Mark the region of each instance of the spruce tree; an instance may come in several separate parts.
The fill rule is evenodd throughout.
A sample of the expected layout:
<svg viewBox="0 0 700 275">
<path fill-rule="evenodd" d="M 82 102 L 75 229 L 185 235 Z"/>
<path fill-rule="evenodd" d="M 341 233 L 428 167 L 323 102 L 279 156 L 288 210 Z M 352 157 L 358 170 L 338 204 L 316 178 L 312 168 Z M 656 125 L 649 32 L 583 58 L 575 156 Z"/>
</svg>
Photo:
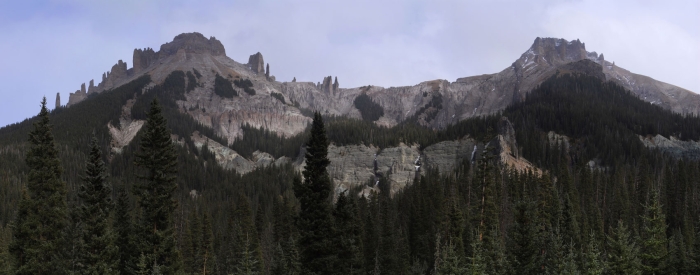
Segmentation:
<svg viewBox="0 0 700 275">
<path fill-rule="evenodd" d="M 139 234 L 139 244 L 149 263 L 154 262 L 153 266 L 159 266 L 162 274 L 173 274 L 181 269 L 181 262 L 177 248 L 173 223 L 173 213 L 178 204 L 173 198 L 173 193 L 177 188 L 176 180 L 177 157 L 165 119 L 162 114 L 162 109 L 155 98 L 151 103 L 143 136 L 140 145 L 140 150 L 137 154 L 135 164 L 141 168 L 143 172 L 138 177 L 145 182 L 138 186 L 139 204 L 142 210 Z"/>
<path fill-rule="evenodd" d="M 606 267 L 606 262 L 602 259 L 600 250 L 598 247 L 597 242 L 593 241 L 588 244 L 584 256 L 583 270 L 582 274 L 589 275 L 602 275 Z M 588 238 L 595 241 L 596 237 L 592 232 Z"/>
<path fill-rule="evenodd" d="M 228 256 L 233 258 L 229 260 L 234 266 L 234 270 L 240 269 L 242 264 L 247 264 L 253 262 L 256 264 L 254 271 L 259 271 L 263 270 L 263 259 L 257 230 L 253 218 L 252 210 L 248 199 L 241 190 L 240 192 L 230 225 L 231 235 L 232 255 Z M 243 257 L 252 257 L 250 260 Z M 244 252 L 249 254 L 244 255 Z"/>
<path fill-rule="evenodd" d="M 12 258 L 8 250 L 10 239 L 11 241 L 11 229 L 7 227 L 0 225 L 0 275 L 8 275 L 13 274 L 13 267 Z"/>
<path fill-rule="evenodd" d="M 610 235 L 608 237 L 608 245 L 609 271 L 613 274 L 623 274 L 638 275 L 642 274 L 642 269 L 641 262 L 639 258 L 639 249 L 633 239 L 631 238 L 630 233 L 622 221 L 618 221 L 617 227 L 613 228 Z"/>
<path fill-rule="evenodd" d="M 255 275 L 260 274 L 259 268 L 260 264 L 258 260 L 259 258 L 254 251 L 251 250 L 250 237 L 246 234 L 244 237 L 244 242 L 243 249 L 240 253 L 240 261 L 236 268 L 236 274 L 245 275 Z"/>
<path fill-rule="evenodd" d="M 338 274 L 359 274 L 364 273 L 364 268 L 362 256 L 362 245 L 360 233 L 360 221 L 357 215 L 357 206 L 354 198 L 349 198 L 343 191 L 338 197 L 335 209 L 333 213 L 336 229 L 337 227 L 336 242 L 336 248 L 338 261 L 335 270 Z"/>
<path fill-rule="evenodd" d="M 691 265 L 690 269 L 692 270 L 691 274 L 700 274 L 700 223 L 696 226 L 695 231 L 695 233 L 693 245 L 691 249 L 691 252 L 689 257 L 691 261 Z"/>
<path fill-rule="evenodd" d="M 139 251 L 136 247 L 135 239 L 134 238 L 136 234 L 133 223 L 130 204 L 128 194 L 126 190 L 121 189 L 117 193 L 117 201 L 115 206 L 114 229 L 116 236 L 115 244 L 118 249 L 118 260 L 117 269 L 119 274 L 135 274 L 138 269 L 137 265 L 139 261 Z"/>
<path fill-rule="evenodd" d="M 641 259 L 643 264 L 644 274 L 659 274 L 664 268 L 663 266 L 667 252 L 667 245 L 668 241 L 666 235 L 666 218 L 663 212 L 658 192 L 652 192 L 652 197 L 649 202 L 644 206 L 645 212 L 643 218 Z"/>
<path fill-rule="evenodd" d="M 107 176 L 105 164 L 96 138 L 93 134 L 90 144 L 90 151 L 83 181 L 78 193 L 81 203 L 78 209 L 78 219 L 82 224 L 80 237 L 83 245 L 79 256 L 80 274 L 117 274 L 117 258 L 118 249 L 115 245 L 115 236 L 109 224 L 109 218 L 112 207 L 111 197 L 112 187 L 106 180 Z"/>
<path fill-rule="evenodd" d="M 62 170 L 50 123 L 48 110 L 46 106 L 46 98 L 44 97 L 41 104 L 41 110 L 29 135 L 29 149 L 26 156 L 26 163 L 29 169 L 27 186 L 22 197 L 13 230 L 14 238 L 9 250 L 15 258 L 16 274 L 64 274 L 66 261 L 62 257 L 65 229 L 68 224 L 66 197 L 67 190 L 65 182 L 61 180 Z"/>
<path fill-rule="evenodd" d="M 201 233 L 202 226 L 201 222 L 197 213 L 197 211 L 193 211 L 193 212 L 190 216 L 185 242 L 185 246 L 183 249 L 183 258 L 184 268 L 185 272 L 192 273 L 196 273 L 202 265 L 202 260 L 200 257 L 201 253 L 202 241 L 202 231 Z"/>
<path fill-rule="evenodd" d="M 459 255 L 455 245 L 449 241 L 439 249 L 439 255 L 440 253 L 439 262 L 436 266 L 434 274 L 437 275 L 456 275 L 467 274 L 467 264 L 463 256 Z"/>
<path fill-rule="evenodd" d="M 515 204 L 515 222 L 512 227 L 510 233 L 510 239 L 509 252 L 510 256 L 513 260 L 511 262 L 513 270 L 517 270 L 522 274 L 538 274 L 541 270 L 538 259 L 540 251 L 540 247 L 538 247 L 536 241 L 537 239 L 536 234 L 537 234 L 534 222 L 533 206 L 531 202 L 523 201 Z"/>
<path fill-rule="evenodd" d="M 303 173 L 304 179 L 303 185 L 295 181 L 294 192 L 300 203 L 300 212 L 298 218 L 298 226 L 300 233 L 301 262 L 308 274 L 332 274 L 335 260 L 335 253 L 333 245 L 334 234 L 332 217 L 331 198 L 332 184 L 326 168 L 330 163 L 327 157 L 327 148 L 329 144 L 326 135 L 321 113 L 315 112 L 310 137 L 306 145 L 305 165 Z"/>
</svg>

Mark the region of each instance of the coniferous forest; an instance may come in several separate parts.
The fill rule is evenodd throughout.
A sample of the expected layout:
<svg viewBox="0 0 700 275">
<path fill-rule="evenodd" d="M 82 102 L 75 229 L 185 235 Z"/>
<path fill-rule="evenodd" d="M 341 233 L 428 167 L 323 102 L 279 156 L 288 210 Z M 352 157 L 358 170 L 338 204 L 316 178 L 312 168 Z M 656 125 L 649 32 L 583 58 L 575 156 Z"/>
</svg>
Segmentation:
<svg viewBox="0 0 700 275">
<path fill-rule="evenodd" d="M 676 114 L 640 100 L 617 84 L 584 74 L 555 74 L 521 100 L 497 114 L 465 120 L 442 129 L 427 129 L 410 119 L 390 129 L 372 123 L 383 110 L 364 96 L 354 104 L 364 106 L 361 120 L 315 114 L 306 132 L 287 139 L 265 129 L 243 126 L 245 134 L 229 146 L 248 158 L 256 148 L 276 156 L 298 157 L 301 151 L 306 164 L 300 174 L 291 164 L 261 168 L 244 175 L 221 168 L 205 145 L 199 150 L 189 136 L 196 130 L 224 145 L 229 143 L 182 111 L 176 101 L 193 89 L 198 73 L 178 71 L 167 77 L 164 83 L 146 89 L 151 78 L 145 76 L 68 108 L 48 111 L 45 98 L 36 117 L 0 129 L 0 274 L 700 274 L 700 159 L 691 154 L 680 156 L 645 147 L 638 137 L 660 135 L 687 140 L 700 140 L 700 117 Z M 379 192 L 358 196 L 354 189 L 336 194 L 328 170 L 328 145 L 366 144 L 385 148 L 404 143 L 425 146 L 469 136 L 484 145 L 474 161 L 464 161 L 452 171 L 425 170 L 413 183 L 391 195 L 391 182 L 384 177 L 379 179 Z M 539 169 L 520 171 L 499 162 L 495 146 L 489 145 L 500 117 L 507 117 L 513 124 L 521 155 Z M 131 116 L 147 122 L 134 140 L 119 153 L 111 152 L 108 124 L 117 125 L 123 105 L 137 94 Z M 237 96 L 231 82 L 218 76 L 216 92 L 228 97 Z M 569 145 L 550 138 L 551 133 L 569 137 Z M 183 143 L 174 143 L 171 136 L 182 137 Z"/>
</svg>

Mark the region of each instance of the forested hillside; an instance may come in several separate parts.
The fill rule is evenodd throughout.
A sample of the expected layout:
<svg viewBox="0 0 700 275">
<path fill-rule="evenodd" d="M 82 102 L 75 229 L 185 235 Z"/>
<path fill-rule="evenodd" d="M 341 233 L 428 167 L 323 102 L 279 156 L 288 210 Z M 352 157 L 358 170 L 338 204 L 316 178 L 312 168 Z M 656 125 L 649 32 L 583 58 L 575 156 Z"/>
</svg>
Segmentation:
<svg viewBox="0 0 700 275">
<path fill-rule="evenodd" d="M 90 98 L 68 109 L 42 110 L 38 117 L 0 129 L 0 274 L 66 274 L 94 272 L 116 274 L 700 274 L 700 160 L 682 159 L 644 146 L 638 136 L 661 135 L 686 140 L 700 139 L 700 118 L 673 113 L 639 99 L 620 86 L 583 73 L 560 72 L 539 85 L 523 99 L 497 114 L 465 120 L 438 131 L 417 125 L 417 116 L 389 129 L 372 123 L 381 111 L 366 97 L 355 104 L 363 106 L 363 120 L 313 115 L 314 121 L 303 134 L 285 138 L 267 130 L 246 126 L 242 137 L 229 146 L 247 158 L 256 150 L 297 159 L 304 146 L 306 165 L 301 174 L 291 164 L 261 168 L 242 176 L 219 166 L 206 146 L 197 150 L 190 136 L 196 130 L 224 145 L 228 143 L 184 113 L 177 104 L 196 78 L 178 70 L 161 84 L 147 88 L 148 76 Z M 464 161 L 453 171 L 429 170 L 404 189 L 390 196 L 391 183 L 382 176 L 377 187 L 382 191 L 359 197 L 356 189 L 335 194 L 327 170 L 327 145 L 367 144 L 385 148 L 403 143 L 424 146 L 470 136 L 485 145 L 475 161 Z M 500 163 L 495 155 L 494 130 L 501 116 L 513 122 L 520 153 L 540 170 L 519 172 Z M 148 121 L 133 141 L 119 153 L 111 152 L 108 122 L 116 126 L 126 101 L 136 98 L 131 117 Z M 50 198 L 52 212 L 41 206 L 42 198 Z M 59 230 L 43 235 L 49 225 Z M 184 140 L 174 144 L 171 133 Z"/>
</svg>

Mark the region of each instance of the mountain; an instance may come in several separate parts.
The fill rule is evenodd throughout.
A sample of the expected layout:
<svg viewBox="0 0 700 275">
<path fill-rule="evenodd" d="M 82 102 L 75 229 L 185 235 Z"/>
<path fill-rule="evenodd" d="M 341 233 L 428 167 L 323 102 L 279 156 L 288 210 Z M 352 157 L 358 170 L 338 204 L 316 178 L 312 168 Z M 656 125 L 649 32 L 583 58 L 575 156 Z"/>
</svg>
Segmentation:
<svg viewBox="0 0 700 275">
<path fill-rule="evenodd" d="M 586 51 L 584 42 L 550 38 L 537 38 L 531 47 L 510 66 L 499 73 L 460 78 L 453 82 L 442 80 L 425 81 L 413 86 L 384 88 L 377 86 L 366 86 L 354 88 L 339 88 L 338 78 L 325 77 L 322 82 L 279 82 L 266 70 L 262 54 L 256 53 L 244 64 L 228 58 L 221 42 L 213 38 L 207 39 L 199 33 L 185 33 L 175 37 L 173 41 L 165 44 L 156 52 L 149 48 L 134 50 L 133 67 L 127 70 L 126 64 L 120 60 L 95 88 L 92 83 L 85 96 L 83 89 L 71 94 L 68 106 L 76 104 L 93 92 L 98 93 L 118 86 L 146 74 L 150 75 L 153 83 L 161 83 L 172 71 L 197 71 L 202 75 L 198 80 L 199 85 L 178 104 L 191 116 L 231 142 L 242 135 L 241 126 L 247 123 L 255 127 L 263 127 L 281 135 L 289 137 L 302 132 L 310 120 L 301 113 L 305 110 L 317 110 L 326 114 L 362 118 L 361 111 L 352 103 L 361 94 L 366 94 L 383 109 L 383 115 L 375 123 L 390 127 L 414 117 L 422 125 L 437 129 L 441 129 L 467 118 L 496 113 L 512 103 L 522 100 L 528 92 L 559 70 L 567 70 L 566 65 L 576 61 L 590 60 L 602 66 L 605 79 L 614 81 L 644 100 L 681 114 L 700 112 L 700 96 L 684 89 L 630 72 L 605 60 L 603 55 Z M 250 79 L 257 95 L 250 95 L 242 93 L 240 97 L 224 98 L 214 95 L 214 85 L 217 74 L 229 80 Z M 283 100 L 270 100 L 273 93 L 278 95 Z"/>
<path fill-rule="evenodd" d="M 339 88 L 338 77 L 324 77 L 323 82 L 278 82 L 273 76 L 261 53 L 252 54 L 246 64 L 227 58 L 223 44 L 214 37 L 208 39 L 199 33 L 182 33 L 156 51 L 150 48 L 133 50 L 133 68 L 119 60 L 96 87 L 91 83 L 87 92 L 80 90 L 70 95 L 67 112 L 89 97 L 114 90 L 145 76 L 149 77 L 140 94 L 145 94 L 156 85 L 163 85 L 174 72 L 187 72 L 185 79 L 186 91 L 174 101 L 178 111 L 213 132 L 205 135 L 202 130 L 175 134 L 177 140 L 188 139 L 197 149 L 207 144 L 221 166 L 244 174 L 270 164 L 294 163 L 298 170 L 303 167 L 298 150 L 302 143 L 298 142 L 310 121 L 311 110 L 317 110 L 326 115 L 368 120 L 370 124 L 387 127 L 413 123 L 436 130 L 445 129 L 466 119 L 502 112 L 509 105 L 523 101 L 529 92 L 554 75 L 571 72 L 593 75 L 602 81 L 612 81 L 643 100 L 675 112 L 697 114 L 700 107 L 700 96 L 686 90 L 627 71 L 605 60 L 603 55 L 586 51 L 584 42 L 550 38 L 536 38 L 532 46 L 507 68 L 495 74 L 459 78 L 454 82 L 434 80 L 407 87 L 390 87 L 366 86 L 354 88 Z M 420 156 L 426 166 L 450 172 L 465 156 L 477 151 L 477 141 L 473 138 L 457 141 L 463 136 L 456 136 L 452 140 L 418 147 L 409 143 L 376 144 L 365 137 L 361 145 L 351 142 L 344 146 L 337 143 L 330 147 L 331 175 L 342 191 L 381 175 L 387 175 L 397 190 L 413 180 L 415 163 Z M 111 150 L 118 155 L 136 136 L 145 122 L 132 107 L 145 96 L 134 93 L 121 107 L 119 119 L 111 119 L 105 126 L 109 129 Z M 235 141 L 251 138 L 255 129 L 263 129 L 284 138 L 297 140 L 286 153 L 275 152 L 256 141 L 252 146 L 242 146 Z M 664 148 L 679 155 L 694 155 L 700 146 L 690 140 L 688 144 L 664 143 L 658 139 L 674 139 L 669 135 L 652 140 L 639 134 L 646 146 Z M 523 169 L 535 168 L 526 160 L 514 156 L 508 163 Z M 229 86 L 230 96 L 221 92 L 224 86 Z M 510 146 L 509 152 L 518 152 L 517 146 Z M 517 144 L 512 136 L 510 144 Z M 373 109 L 376 115 L 368 116 Z"/>
<path fill-rule="evenodd" d="M 496 74 L 461 78 L 456 81 L 435 80 L 408 87 L 376 87 L 341 88 L 337 77 L 326 76 L 322 82 L 277 82 L 260 53 L 251 55 L 246 65 L 229 59 L 220 41 L 195 33 L 180 35 L 157 50 L 135 49 L 132 69 L 120 60 L 97 86 L 71 94 L 68 107 L 59 106 L 45 115 L 55 139 L 56 158 L 66 190 L 65 201 L 71 214 L 81 207 L 81 191 L 87 163 L 101 162 L 96 158 L 88 158 L 93 135 L 102 151 L 109 183 L 118 195 L 115 227 L 121 228 L 119 249 L 135 249 L 135 253 L 124 253 L 124 270 L 149 268 L 145 256 L 155 250 L 142 235 L 144 212 L 143 168 L 134 163 L 144 153 L 146 113 L 157 99 L 177 157 L 172 198 L 178 205 L 171 215 L 177 250 L 181 251 L 183 271 L 192 273 L 235 274 L 244 268 L 264 274 L 312 273 L 297 269 L 306 247 L 300 240 L 307 232 L 297 218 L 312 194 L 321 206 L 312 210 L 332 215 L 333 230 L 325 236 L 330 253 L 327 266 L 337 266 L 337 274 L 431 274 L 450 269 L 493 267 L 495 274 L 508 274 L 508 270 L 558 274 L 584 269 L 595 274 L 609 266 L 611 270 L 669 267 L 670 272 L 698 274 L 693 255 L 700 255 L 698 220 L 700 205 L 700 127 L 695 94 L 616 67 L 577 41 L 539 38 L 513 65 Z M 31 147 L 28 137 L 39 117 L 0 128 L 0 264 L 7 272 L 22 256 L 14 240 L 41 236 L 16 234 L 11 222 L 22 221 L 21 198 L 40 191 L 27 182 L 36 172 L 25 161 Z M 314 109 L 323 112 L 323 132 L 316 128 L 315 141 L 328 140 L 326 169 L 334 188 L 318 192 L 297 183 L 306 165 L 306 144 L 311 138 L 309 123 Z M 62 254 L 52 256 L 76 264 L 80 240 L 68 229 Z M 79 216 L 64 217 L 70 228 L 80 228 Z M 55 268 L 76 273 L 78 264 Z M 314 164 L 326 163 L 315 155 Z"/>
</svg>

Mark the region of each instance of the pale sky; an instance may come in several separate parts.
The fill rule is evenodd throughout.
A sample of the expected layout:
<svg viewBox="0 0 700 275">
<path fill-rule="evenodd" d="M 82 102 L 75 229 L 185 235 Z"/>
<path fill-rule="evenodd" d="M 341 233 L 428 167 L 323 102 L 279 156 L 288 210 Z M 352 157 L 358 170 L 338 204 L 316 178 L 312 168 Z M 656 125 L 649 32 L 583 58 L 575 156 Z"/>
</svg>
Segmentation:
<svg viewBox="0 0 700 275">
<path fill-rule="evenodd" d="M 221 40 L 229 57 L 244 64 L 250 55 L 260 50 L 278 81 L 322 81 L 324 76 L 336 75 L 342 88 L 372 85 L 388 87 L 410 85 L 433 79 L 455 80 L 460 77 L 499 72 L 507 67 L 529 48 L 536 37 L 554 37 L 585 42 L 587 50 L 605 54 L 605 58 L 628 70 L 685 88 L 697 93 L 700 87 L 700 1 L 408 1 L 210 1 L 136 0 L 104 1 L 82 0 L 23 1 L 1 0 L 0 5 L 0 50 L 2 58 L 0 69 L 0 127 L 38 114 L 41 97 L 46 96 L 52 109 L 56 93 L 61 93 L 62 104 L 67 103 L 69 94 L 91 79 L 99 83 L 102 73 L 108 71 L 120 58 L 131 68 L 133 49 L 150 47 L 156 50 L 179 33 L 195 31 Z"/>
</svg>

